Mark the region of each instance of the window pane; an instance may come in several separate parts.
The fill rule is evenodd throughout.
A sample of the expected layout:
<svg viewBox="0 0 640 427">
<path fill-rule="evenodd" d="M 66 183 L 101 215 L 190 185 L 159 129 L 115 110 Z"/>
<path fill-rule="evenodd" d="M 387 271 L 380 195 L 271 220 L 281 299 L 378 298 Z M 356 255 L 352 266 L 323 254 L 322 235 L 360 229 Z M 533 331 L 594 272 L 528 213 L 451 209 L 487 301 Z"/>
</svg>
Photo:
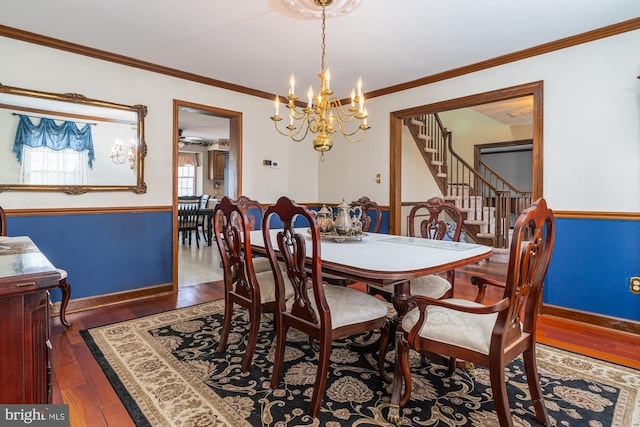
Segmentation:
<svg viewBox="0 0 640 427">
<path fill-rule="evenodd" d="M 195 195 L 195 166 L 188 164 L 183 165 L 185 166 L 178 166 L 178 196 L 186 196 Z"/>
</svg>

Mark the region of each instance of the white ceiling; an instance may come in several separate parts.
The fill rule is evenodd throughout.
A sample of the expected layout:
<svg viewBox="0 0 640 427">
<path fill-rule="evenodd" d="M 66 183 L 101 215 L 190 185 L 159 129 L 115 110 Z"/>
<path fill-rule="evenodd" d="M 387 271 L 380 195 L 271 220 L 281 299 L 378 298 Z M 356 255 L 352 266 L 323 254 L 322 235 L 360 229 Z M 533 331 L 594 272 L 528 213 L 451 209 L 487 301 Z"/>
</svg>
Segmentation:
<svg viewBox="0 0 640 427">
<path fill-rule="evenodd" d="M 296 14 L 281 0 L 120 0 L 98 1 L 76 0 L 3 0 L 0 21 L 2 25 L 125 56 L 270 93 L 287 94 L 290 73 L 296 74 L 296 93 L 304 97 L 311 83 L 317 92 L 320 67 L 321 20 Z M 386 0 L 362 0 L 360 6 L 347 15 L 328 18 L 326 26 L 326 62 L 331 71 L 331 85 L 339 99 L 348 97 L 358 78 L 362 76 L 365 92 L 382 89 L 617 23 L 640 17 L 640 0 L 538 0 L 532 1 L 496 0 Z"/>
</svg>

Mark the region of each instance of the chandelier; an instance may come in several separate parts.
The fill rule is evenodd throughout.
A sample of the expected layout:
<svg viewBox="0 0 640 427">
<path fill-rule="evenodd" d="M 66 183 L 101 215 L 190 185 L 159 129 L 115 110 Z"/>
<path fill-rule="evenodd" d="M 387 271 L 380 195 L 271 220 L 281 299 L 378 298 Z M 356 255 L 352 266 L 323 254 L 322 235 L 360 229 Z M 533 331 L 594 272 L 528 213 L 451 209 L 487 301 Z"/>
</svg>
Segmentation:
<svg viewBox="0 0 640 427">
<path fill-rule="evenodd" d="M 126 153 L 121 142 L 117 140 L 112 149 L 110 156 L 114 164 L 123 164 L 128 161 L 130 169 L 135 169 L 137 160 L 137 153 L 136 146 L 132 143 Z"/>
<path fill-rule="evenodd" d="M 358 142 L 364 139 L 369 128 L 367 121 L 368 116 L 362 91 L 362 79 L 357 80 L 357 92 L 352 90 L 350 104 L 345 108 L 337 97 L 333 96 L 333 92 L 330 88 L 330 70 L 325 67 L 325 45 L 326 7 L 332 4 L 334 0 L 313 0 L 316 5 L 322 7 L 321 72 L 318 76 L 320 80 L 320 89 L 318 95 L 314 96 L 313 89 L 310 85 L 307 95 L 308 101 L 305 106 L 297 102 L 299 98 L 295 93 L 295 76 L 291 74 L 289 92 L 286 105 L 289 122 L 284 131 L 277 124 L 284 119 L 279 115 L 280 105 L 280 97 L 276 95 L 274 103 L 275 113 L 271 118 L 274 122 L 276 130 L 281 134 L 288 137 L 297 142 L 302 141 L 310 132 L 316 135 L 313 141 L 313 148 L 321 153 L 321 160 L 324 160 L 324 152 L 329 151 L 333 145 L 332 135 L 338 130 L 349 142 Z"/>
</svg>

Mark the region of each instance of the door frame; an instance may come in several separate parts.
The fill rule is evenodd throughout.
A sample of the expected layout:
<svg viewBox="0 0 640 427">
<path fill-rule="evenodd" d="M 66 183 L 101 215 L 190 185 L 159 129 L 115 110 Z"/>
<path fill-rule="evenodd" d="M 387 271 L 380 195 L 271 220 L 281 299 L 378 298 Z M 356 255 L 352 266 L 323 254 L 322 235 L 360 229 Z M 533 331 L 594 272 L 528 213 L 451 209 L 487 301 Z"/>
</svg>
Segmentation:
<svg viewBox="0 0 640 427">
<path fill-rule="evenodd" d="M 402 187 L 401 177 L 402 169 L 402 135 L 404 119 L 421 114 L 427 114 L 458 109 L 526 96 L 533 96 L 533 161 L 532 196 L 534 201 L 543 195 L 543 80 L 530 83 L 439 102 L 397 111 L 390 113 L 390 174 L 391 178 L 389 190 L 390 210 L 389 214 L 390 234 L 400 234 L 401 229 Z"/>
<path fill-rule="evenodd" d="M 172 256 L 173 272 L 172 276 L 173 284 L 173 289 L 176 293 L 178 289 L 178 274 L 179 270 L 178 259 L 178 223 L 177 219 L 178 209 L 178 177 L 177 173 L 178 155 L 179 120 L 180 109 L 190 109 L 208 115 L 229 119 L 229 158 L 228 163 L 229 171 L 228 176 L 230 181 L 228 187 L 230 192 L 229 197 L 236 198 L 242 194 L 242 128 L 243 116 L 241 112 L 234 111 L 212 106 L 174 99 L 173 104 L 173 153 L 172 168 L 173 182 L 172 223 L 173 247 Z"/>
</svg>

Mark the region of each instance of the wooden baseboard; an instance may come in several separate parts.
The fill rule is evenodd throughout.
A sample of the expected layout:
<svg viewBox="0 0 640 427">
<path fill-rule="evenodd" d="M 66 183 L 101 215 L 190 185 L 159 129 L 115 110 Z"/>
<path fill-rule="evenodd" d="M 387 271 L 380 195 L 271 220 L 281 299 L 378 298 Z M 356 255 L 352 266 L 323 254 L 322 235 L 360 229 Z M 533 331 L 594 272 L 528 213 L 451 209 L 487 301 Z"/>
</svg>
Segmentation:
<svg viewBox="0 0 640 427">
<path fill-rule="evenodd" d="M 173 284 L 166 284 L 132 290 L 83 298 L 71 299 L 67 307 L 67 314 L 91 309 L 115 304 L 123 302 L 155 296 L 160 294 L 173 292 Z M 60 302 L 56 302 L 52 304 L 51 317 L 58 316 L 60 311 Z"/>
<path fill-rule="evenodd" d="M 638 322 L 626 319 L 618 318 L 572 309 L 551 305 L 544 304 L 542 310 L 542 314 L 589 324 L 618 331 L 640 335 L 640 322 Z"/>
</svg>

